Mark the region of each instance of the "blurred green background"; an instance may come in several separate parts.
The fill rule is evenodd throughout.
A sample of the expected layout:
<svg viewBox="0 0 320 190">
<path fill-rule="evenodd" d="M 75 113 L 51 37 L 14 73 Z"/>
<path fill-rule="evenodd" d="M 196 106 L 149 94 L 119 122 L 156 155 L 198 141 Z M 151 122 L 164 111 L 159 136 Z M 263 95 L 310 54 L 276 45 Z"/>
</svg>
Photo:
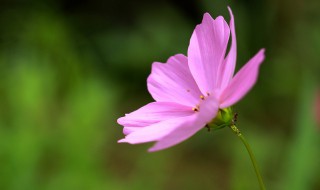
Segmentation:
<svg viewBox="0 0 320 190">
<path fill-rule="evenodd" d="M 241 141 L 228 129 L 213 132 L 201 131 L 191 138 L 175 147 L 155 153 L 146 153 L 151 144 L 135 145 L 117 144 L 117 140 L 123 137 L 122 128 L 116 122 L 117 118 L 153 100 L 146 89 L 146 81 L 153 61 L 165 62 L 169 56 L 179 53 L 186 54 L 191 34 L 196 24 L 200 23 L 204 12 L 208 12 L 214 16 L 222 15 L 229 21 L 227 5 L 231 6 L 235 15 L 238 50 L 238 69 L 262 47 L 266 48 L 266 59 L 261 68 L 258 83 L 247 96 L 233 108 L 239 113 L 238 125 L 252 145 L 268 190 L 320 190 L 320 128 L 314 119 L 315 95 L 319 86 L 320 56 L 320 0 L 255 1 L 251 0 L 226 1 L 216 0 L 173 1 L 61 0 L 20 0 L 0 0 L 0 190 L 131 190 L 150 189 L 155 190 L 174 189 L 191 190 L 195 189 L 240 190 L 254 190 L 259 188 L 251 162 Z"/>
</svg>

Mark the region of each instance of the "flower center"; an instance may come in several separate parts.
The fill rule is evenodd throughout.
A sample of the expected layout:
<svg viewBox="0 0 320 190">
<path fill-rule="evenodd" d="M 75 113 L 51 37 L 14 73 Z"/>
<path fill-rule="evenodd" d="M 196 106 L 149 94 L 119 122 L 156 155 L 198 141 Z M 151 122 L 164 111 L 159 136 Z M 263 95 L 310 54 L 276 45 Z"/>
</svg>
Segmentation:
<svg viewBox="0 0 320 190">
<path fill-rule="evenodd" d="M 207 123 L 206 127 L 207 127 L 209 131 L 211 128 L 215 130 L 218 129 L 228 126 L 229 126 L 235 123 L 237 118 L 237 114 L 234 114 L 232 109 L 231 107 L 227 107 L 229 108 L 219 109 L 217 115 Z M 199 103 L 195 105 L 196 106 L 191 109 L 195 112 L 199 112 L 200 110 L 200 105 L 205 103 L 206 99 L 210 96 L 210 93 L 206 93 L 206 96 L 202 95 L 200 95 L 200 98 Z"/>
<path fill-rule="evenodd" d="M 201 95 L 200 96 L 200 100 L 199 104 L 198 104 L 194 107 L 191 109 L 195 112 L 199 112 L 200 110 L 200 105 L 202 101 L 205 101 L 205 96 Z M 207 96 L 209 96 L 209 93 L 207 93 Z"/>
<path fill-rule="evenodd" d="M 191 109 L 195 112 L 199 112 L 200 110 L 200 105 L 204 100 L 205 102 L 206 97 L 210 96 L 210 92 L 209 94 L 207 91 L 206 96 L 202 95 L 200 95 L 200 99 L 199 104 L 198 104 L 194 107 Z M 189 92 L 190 92 L 190 90 L 186 90 Z"/>
</svg>

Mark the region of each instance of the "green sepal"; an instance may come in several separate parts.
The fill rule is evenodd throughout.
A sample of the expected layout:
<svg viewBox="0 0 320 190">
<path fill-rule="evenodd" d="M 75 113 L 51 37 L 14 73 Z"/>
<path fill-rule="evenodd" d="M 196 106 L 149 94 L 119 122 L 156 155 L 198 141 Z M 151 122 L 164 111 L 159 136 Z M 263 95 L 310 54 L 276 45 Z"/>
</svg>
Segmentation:
<svg viewBox="0 0 320 190">
<path fill-rule="evenodd" d="M 217 130 L 221 129 L 232 124 L 232 122 L 234 115 L 231 107 L 228 108 L 220 109 L 219 110 L 216 117 L 210 122 L 207 125 L 210 129 Z"/>
</svg>

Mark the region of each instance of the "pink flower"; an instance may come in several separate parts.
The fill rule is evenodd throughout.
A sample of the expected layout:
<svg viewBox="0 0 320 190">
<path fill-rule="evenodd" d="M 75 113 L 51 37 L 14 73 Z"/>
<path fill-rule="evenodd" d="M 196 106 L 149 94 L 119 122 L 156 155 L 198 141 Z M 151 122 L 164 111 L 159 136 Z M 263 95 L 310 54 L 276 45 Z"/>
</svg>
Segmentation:
<svg viewBox="0 0 320 190">
<path fill-rule="evenodd" d="M 127 136 L 117 142 L 124 143 L 136 144 L 156 141 L 155 145 L 148 150 L 151 151 L 158 151 L 175 145 L 185 140 L 193 135 L 216 117 L 219 110 L 230 107 L 241 99 L 252 87 L 255 84 L 258 74 L 259 67 L 264 59 L 264 49 L 261 50 L 234 76 L 236 60 L 236 39 L 234 21 L 233 15 L 231 9 L 229 8 L 231 18 L 229 26 L 222 16 L 213 19 L 208 13 L 205 13 L 201 24 L 197 25 L 192 35 L 188 50 L 188 58 L 182 54 L 178 54 L 169 58 L 165 64 L 157 62 L 153 63 L 151 73 L 147 80 L 148 89 L 155 101 L 146 105 L 139 109 L 118 119 L 118 123 L 124 126 L 123 132 Z M 229 53 L 226 55 L 230 32 L 232 40 Z"/>
</svg>

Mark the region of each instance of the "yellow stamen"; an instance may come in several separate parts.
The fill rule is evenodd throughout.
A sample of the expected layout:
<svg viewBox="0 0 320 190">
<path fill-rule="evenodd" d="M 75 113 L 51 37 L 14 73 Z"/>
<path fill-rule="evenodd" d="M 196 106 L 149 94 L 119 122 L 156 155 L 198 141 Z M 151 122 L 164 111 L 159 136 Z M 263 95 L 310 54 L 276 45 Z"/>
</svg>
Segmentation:
<svg viewBox="0 0 320 190">
<path fill-rule="evenodd" d="M 198 112 L 200 108 L 199 109 L 199 105 L 196 105 L 196 107 L 192 108 L 193 111 Z"/>
</svg>

